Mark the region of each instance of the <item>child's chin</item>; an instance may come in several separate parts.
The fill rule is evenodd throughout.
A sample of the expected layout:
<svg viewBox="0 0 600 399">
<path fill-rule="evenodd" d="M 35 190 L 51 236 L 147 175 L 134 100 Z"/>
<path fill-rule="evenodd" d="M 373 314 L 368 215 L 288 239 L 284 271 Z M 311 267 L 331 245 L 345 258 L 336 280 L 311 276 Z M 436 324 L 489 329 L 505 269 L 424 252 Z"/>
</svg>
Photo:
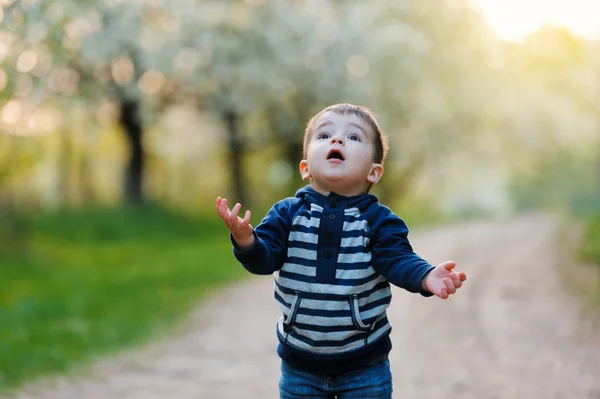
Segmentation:
<svg viewBox="0 0 600 399">
<path fill-rule="evenodd" d="M 347 181 L 347 177 L 345 174 L 341 173 L 329 173 L 325 176 L 325 180 L 329 183 L 334 184 L 340 184 L 350 183 Z"/>
</svg>

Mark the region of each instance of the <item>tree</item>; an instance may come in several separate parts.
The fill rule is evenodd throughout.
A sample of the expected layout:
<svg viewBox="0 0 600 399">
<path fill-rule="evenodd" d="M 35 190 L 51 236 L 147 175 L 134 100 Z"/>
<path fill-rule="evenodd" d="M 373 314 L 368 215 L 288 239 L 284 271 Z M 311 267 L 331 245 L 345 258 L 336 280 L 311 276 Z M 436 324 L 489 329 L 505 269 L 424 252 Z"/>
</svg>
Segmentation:
<svg viewBox="0 0 600 399">
<path fill-rule="evenodd" d="M 144 121 L 143 106 L 149 96 L 160 94 L 164 87 L 165 73 L 161 69 L 169 70 L 168 64 L 156 62 L 174 51 L 173 40 L 157 44 L 153 39 L 172 32 L 182 11 L 154 6 L 143 2 L 103 1 L 96 2 L 93 9 L 78 1 L 69 0 L 58 3 L 53 1 L 41 0 L 36 2 L 16 2 L 4 8 L 5 17 L 3 23 L 10 35 L 10 56 L 5 59 L 2 66 L 32 83 L 31 91 L 23 99 L 34 106 L 58 101 L 66 109 L 83 103 L 92 109 L 102 100 L 109 99 L 117 103 L 120 111 L 118 119 L 129 147 L 129 158 L 124 175 L 123 186 L 124 199 L 129 203 L 143 203 L 144 149 Z"/>
</svg>

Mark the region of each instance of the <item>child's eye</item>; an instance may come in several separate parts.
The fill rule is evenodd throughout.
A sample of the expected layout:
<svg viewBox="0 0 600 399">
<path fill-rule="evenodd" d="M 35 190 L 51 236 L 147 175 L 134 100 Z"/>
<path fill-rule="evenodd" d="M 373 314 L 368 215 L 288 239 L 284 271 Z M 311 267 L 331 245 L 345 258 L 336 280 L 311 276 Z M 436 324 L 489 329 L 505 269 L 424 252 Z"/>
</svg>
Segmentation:
<svg viewBox="0 0 600 399">
<path fill-rule="evenodd" d="M 318 133 L 317 138 L 318 139 L 326 139 L 330 137 L 330 134 L 326 132 L 320 132 L 322 133 Z"/>
<path fill-rule="evenodd" d="M 350 135 L 348 140 L 355 141 L 361 142 L 361 138 L 357 135 Z"/>
</svg>

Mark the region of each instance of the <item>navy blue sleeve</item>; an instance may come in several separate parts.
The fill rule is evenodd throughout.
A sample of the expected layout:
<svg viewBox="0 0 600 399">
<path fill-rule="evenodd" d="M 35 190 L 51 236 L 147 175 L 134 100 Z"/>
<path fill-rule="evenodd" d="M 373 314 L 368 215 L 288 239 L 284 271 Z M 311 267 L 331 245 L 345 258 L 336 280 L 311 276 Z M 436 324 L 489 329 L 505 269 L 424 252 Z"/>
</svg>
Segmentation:
<svg viewBox="0 0 600 399">
<path fill-rule="evenodd" d="M 408 239 L 408 228 L 402 219 L 397 216 L 388 208 L 379 204 L 374 204 L 368 209 L 367 216 L 370 222 L 372 263 L 375 270 L 393 284 L 411 292 L 420 293 L 424 296 L 433 296 L 430 292 L 422 290 L 421 283 L 425 275 L 434 268 L 434 267 L 415 253 Z"/>
<path fill-rule="evenodd" d="M 282 267 L 287 251 L 287 242 L 290 228 L 288 216 L 289 208 L 289 200 L 282 200 L 273 206 L 258 226 L 254 229 L 255 243 L 251 248 L 244 250 L 240 249 L 229 234 L 233 245 L 233 252 L 236 258 L 242 265 L 247 270 L 251 273 L 261 275 L 266 275 L 271 274 Z"/>
</svg>

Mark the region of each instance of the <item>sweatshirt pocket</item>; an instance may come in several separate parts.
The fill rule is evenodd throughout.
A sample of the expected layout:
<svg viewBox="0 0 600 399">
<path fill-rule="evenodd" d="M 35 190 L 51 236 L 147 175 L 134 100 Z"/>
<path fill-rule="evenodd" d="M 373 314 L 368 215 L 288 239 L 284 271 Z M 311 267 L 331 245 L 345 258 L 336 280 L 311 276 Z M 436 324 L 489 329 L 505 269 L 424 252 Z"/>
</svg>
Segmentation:
<svg viewBox="0 0 600 399">
<path fill-rule="evenodd" d="M 370 331 L 373 325 L 369 325 L 364 323 L 360 315 L 360 311 L 358 301 L 358 295 L 352 295 L 349 300 L 352 320 L 355 327 L 360 331 Z"/>
<path fill-rule="evenodd" d="M 298 292 L 296 292 L 290 305 L 290 309 L 288 314 L 285 318 L 284 316 L 283 324 L 285 328 L 289 328 L 294 324 L 302 298 Z"/>
</svg>

